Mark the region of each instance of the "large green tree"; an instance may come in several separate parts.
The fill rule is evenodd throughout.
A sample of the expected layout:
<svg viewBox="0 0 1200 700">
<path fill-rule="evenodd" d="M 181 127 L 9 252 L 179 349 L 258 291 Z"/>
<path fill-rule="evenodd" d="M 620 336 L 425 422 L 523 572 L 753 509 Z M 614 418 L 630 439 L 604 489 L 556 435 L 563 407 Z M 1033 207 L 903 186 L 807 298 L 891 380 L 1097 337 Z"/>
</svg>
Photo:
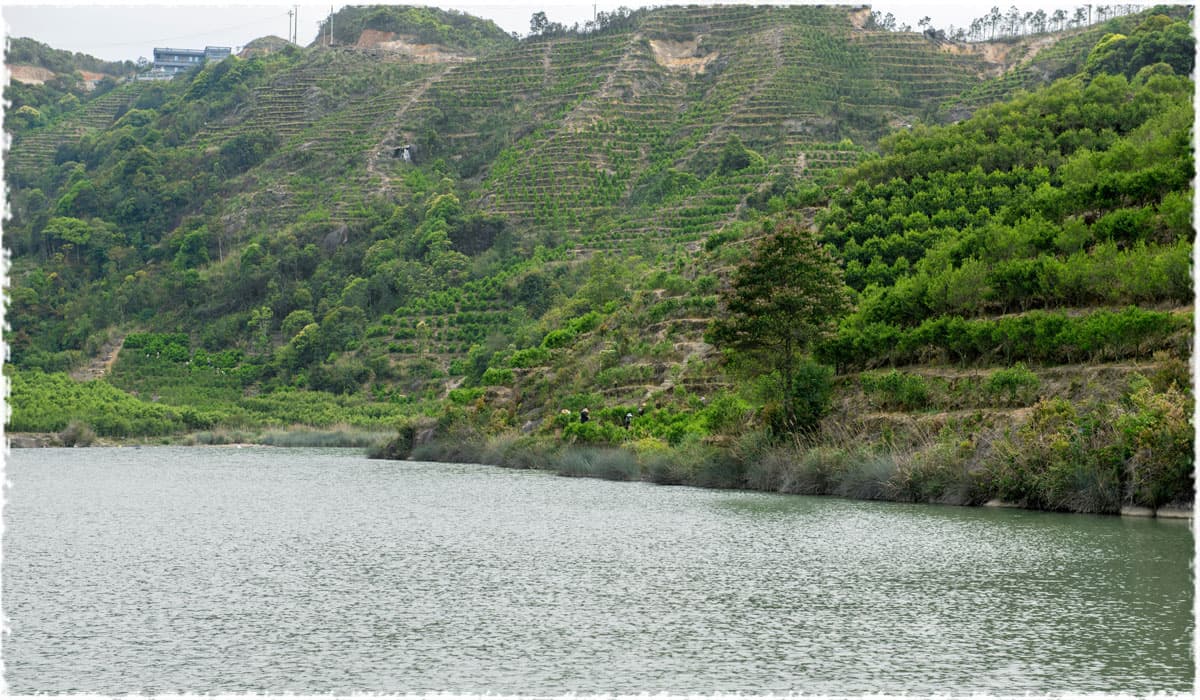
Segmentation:
<svg viewBox="0 0 1200 700">
<path fill-rule="evenodd" d="M 783 427 L 792 430 L 812 427 L 819 415 L 811 409 L 805 386 L 812 383 L 805 378 L 814 373 L 807 358 L 814 344 L 835 329 L 837 319 L 850 310 L 851 302 L 837 261 L 817 243 L 814 234 L 792 221 L 782 221 L 760 242 L 751 259 L 736 271 L 731 287 L 722 294 L 724 311 L 712 324 L 708 333 L 709 341 L 730 352 L 738 364 L 753 374 L 769 376 L 774 380 L 783 417 Z"/>
</svg>

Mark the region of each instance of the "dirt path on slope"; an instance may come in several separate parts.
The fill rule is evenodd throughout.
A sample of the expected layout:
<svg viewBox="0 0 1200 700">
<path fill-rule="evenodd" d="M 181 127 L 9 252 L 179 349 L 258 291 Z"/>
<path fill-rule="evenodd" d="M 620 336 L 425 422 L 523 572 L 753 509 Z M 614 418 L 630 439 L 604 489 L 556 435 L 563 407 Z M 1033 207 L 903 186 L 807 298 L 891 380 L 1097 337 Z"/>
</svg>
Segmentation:
<svg viewBox="0 0 1200 700">
<path fill-rule="evenodd" d="M 394 140 L 399 133 L 405 114 L 424 97 L 425 93 L 457 66 L 453 64 L 449 64 L 435 74 L 428 77 L 420 83 L 408 98 L 392 116 L 392 125 L 371 152 L 367 159 L 367 175 L 380 178 L 379 194 L 386 195 L 391 189 L 391 176 L 387 174 L 380 168 L 379 163 L 385 151 L 395 147 Z"/>
<path fill-rule="evenodd" d="M 124 342 L 124 335 L 116 339 L 111 339 L 103 345 L 98 354 L 89 361 L 87 365 L 75 369 L 70 372 L 70 376 L 77 381 L 89 381 L 101 378 L 110 372 L 118 357 Z"/>
</svg>

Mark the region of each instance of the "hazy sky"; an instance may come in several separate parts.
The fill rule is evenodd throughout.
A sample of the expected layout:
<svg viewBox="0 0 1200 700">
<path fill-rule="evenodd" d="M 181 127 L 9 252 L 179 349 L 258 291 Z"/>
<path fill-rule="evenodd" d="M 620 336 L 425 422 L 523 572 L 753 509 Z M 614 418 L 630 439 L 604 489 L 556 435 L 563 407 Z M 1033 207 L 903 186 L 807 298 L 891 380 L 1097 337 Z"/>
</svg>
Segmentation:
<svg viewBox="0 0 1200 700">
<path fill-rule="evenodd" d="M 79 2 L 5 4 L 0 12 L 5 22 L 6 36 L 30 37 L 56 48 L 83 52 L 109 61 L 150 57 L 155 46 L 190 48 L 217 45 L 233 47 L 235 51 L 253 39 L 268 35 L 286 37 L 289 26 L 288 10 L 294 6 L 270 0 L 260 0 L 253 4 L 188 3 L 174 6 L 158 3 L 103 4 Z M 530 15 L 542 9 L 550 20 L 568 25 L 592 19 L 593 2 L 503 2 L 471 0 L 421 2 L 387 4 L 435 5 L 447 9 L 455 9 L 493 20 L 506 31 L 527 34 Z M 1013 0 L 922 0 L 918 2 L 874 2 L 876 10 L 894 13 L 899 20 L 915 27 L 922 16 L 931 16 L 935 27 L 966 26 L 973 17 L 983 16 L 993 4 L 1008 10 Z M 299 4 L 298 41 L 305 45 L 315 38 L 319 21 L 331 11 L 347 4 L 385 4 L 363 0 L 351 3 Z M 635 0 L 596 0 L 595 7 L 603 11 L 625 6 L 688 4 L 712 4 L 694 0 L 639 2 Z M 1083 3 L 1026 3 L 1018 6 L 1024 10 L 1070 8 Z M 771 0 L 744 2 L 725 0 L 724 4 L 785 5 L 806 3 Z"/>
</svg>

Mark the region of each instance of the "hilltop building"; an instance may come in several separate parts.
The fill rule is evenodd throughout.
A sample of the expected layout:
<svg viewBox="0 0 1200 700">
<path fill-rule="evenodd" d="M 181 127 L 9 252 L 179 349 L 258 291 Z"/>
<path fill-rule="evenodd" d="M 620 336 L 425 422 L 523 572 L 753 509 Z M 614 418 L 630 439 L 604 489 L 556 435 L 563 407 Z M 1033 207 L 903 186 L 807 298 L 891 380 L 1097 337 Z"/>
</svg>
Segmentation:
<svg viewBox="0 0 1200 700">
<path fill-rule="evenodd" d="M 219 61 L 231 55 L 231 47 L 208 46 L 201 49 L 154 48 L 153 53 L 154 57 L 153 68 L 147 73 L 142 75 L 140 79 L 169 79 L 181 72 L 188 71 L 205 64 L 209 61 Z"/>
</svg>

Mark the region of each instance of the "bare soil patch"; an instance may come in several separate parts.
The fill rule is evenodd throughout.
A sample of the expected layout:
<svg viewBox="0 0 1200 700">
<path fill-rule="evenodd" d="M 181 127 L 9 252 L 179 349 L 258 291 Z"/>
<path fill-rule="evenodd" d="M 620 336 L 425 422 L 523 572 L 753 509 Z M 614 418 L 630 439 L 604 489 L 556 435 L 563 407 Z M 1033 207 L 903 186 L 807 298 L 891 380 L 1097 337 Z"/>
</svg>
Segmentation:
<svg viewBox="0 0 1200 700">
<path fill-rule="evenodd" d="M 55 73 L 43 67 L 27 65 L 7 65 L 12 80 L 21 83 L 39 85 L 55 77 Z"/>
<path fill-rule="evenodd" d="M 710 63 L 720 56 L 718 51 L 702 54 L 699 45 L 702 36 L 698 36 L 690 41 L 650 40 L 649 43 L 657 63 L 670 70 L 690 73 L 694 75 L 704 73 Z"/>
<path fill-rule="evenodd" d="M 394 33 L 370 29 L 364 29 L 355 45 L 358 48 L 371 48 L 403 54 L 419 63 L 457 63 L 470 60 L 468 56 L 442 45 L 417 43 L 413 37 L 400 36 Z"/>
</svg>

